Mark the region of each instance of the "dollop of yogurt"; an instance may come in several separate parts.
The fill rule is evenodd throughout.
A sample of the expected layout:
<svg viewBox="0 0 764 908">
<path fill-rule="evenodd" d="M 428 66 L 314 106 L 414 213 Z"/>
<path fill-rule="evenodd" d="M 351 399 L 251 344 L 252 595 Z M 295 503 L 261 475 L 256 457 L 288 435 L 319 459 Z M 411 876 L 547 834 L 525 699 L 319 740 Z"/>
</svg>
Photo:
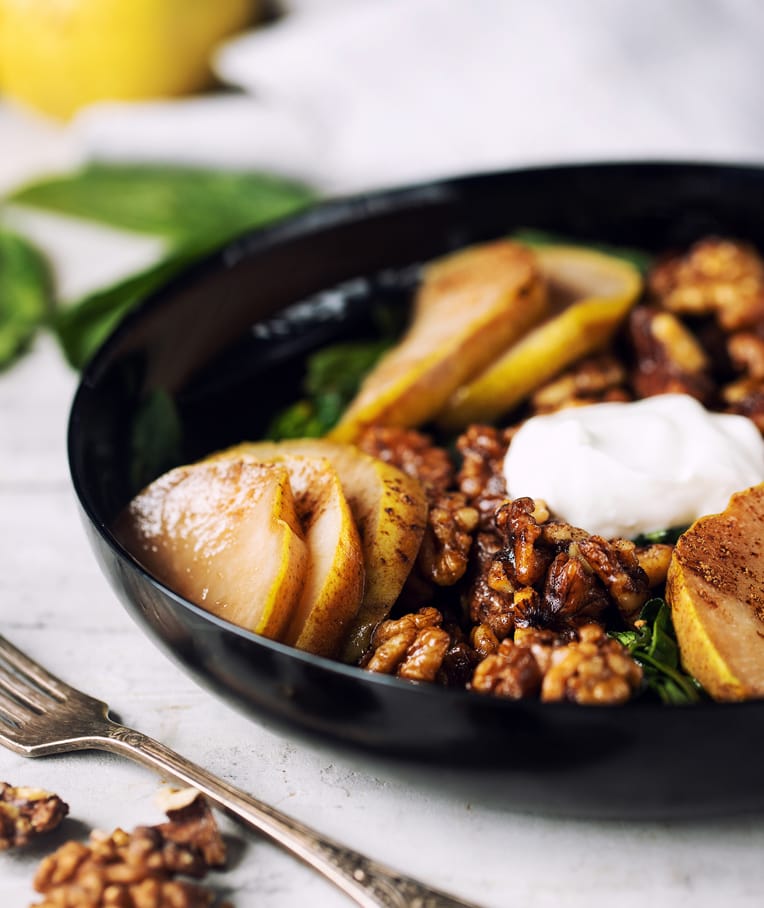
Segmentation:
<svg viewBox="0 0 764 908">
<path fill-rule="evenodd" d="M 764 442 L 756 426 L 746 417 L 708 412 L 698 401 L 684 394 L 660 395 L 631 403 L 605 403 L 571 409 L 529 419 L 514 436 L 503 464 L 509 497 L 543 498 L 554 515 L 578 527 L 603 536 L 632 538 L 641 533 L 688 525 L 701 516 L 723 511 L 731 494 L 764 481 Z"/>
</svg>

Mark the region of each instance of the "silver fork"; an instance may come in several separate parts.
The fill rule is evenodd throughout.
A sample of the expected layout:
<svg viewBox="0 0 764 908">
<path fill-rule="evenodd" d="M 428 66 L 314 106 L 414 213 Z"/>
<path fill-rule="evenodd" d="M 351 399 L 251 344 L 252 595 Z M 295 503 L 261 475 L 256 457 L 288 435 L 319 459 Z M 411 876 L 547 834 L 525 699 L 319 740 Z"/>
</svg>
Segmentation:
<svg viewBox="0 0 764 908">
<path fill-rule="evenodd" d="M 107 703 L 95 699 L 61 681 L 0 636 L 0 743 L 22 756 L 37 757 L 80 750 L 95 749 L 120 754 L 196 788 L 226 812 L 249 825 L 319 872 L 364 908 L 478 908 L 473 904 L 460 900 L 395 871 L 322 835 L 220 779 L 151 738 L 111 720 Z"/>
</svg>

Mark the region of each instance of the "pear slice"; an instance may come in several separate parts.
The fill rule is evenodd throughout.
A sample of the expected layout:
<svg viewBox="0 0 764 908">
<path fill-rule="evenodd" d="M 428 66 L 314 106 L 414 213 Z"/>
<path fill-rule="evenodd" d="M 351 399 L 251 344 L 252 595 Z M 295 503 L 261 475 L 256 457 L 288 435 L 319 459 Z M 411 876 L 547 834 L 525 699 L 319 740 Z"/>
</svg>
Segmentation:
<svg viewBox="0 0 764 908">
<path fill-rule="evenodd" d="M 202 463 L 176 468 L 158 478 L 132 500 L 115 524 L 115 534 L 125 548 L 157 578 L 190 601 L 239 626 L 277 640 L 286 630 L 300 600 L 308 566 L 308 553 L 297 516 L 288 473 L 283 465 L 232 460 L 219 463 Z"/>
<path fill-rule="evenodd" d="M 299 439 L 276 442 L 254 442 L 237 445 L 212 457 L 238 457 L 249 455 L 259 460 L 270 460 L 283 457 L 287 454 L 328 460 L 336 470 L 360 535 L 366 578 L 366 583 L 362 601 L 357 614 L 351 623 L 342 651 L 343 661 L 356 662 L 368 644 L 371 634 L 378 623 L 385 619 L 399 595 L 416 559 L 425 529 L 427 514 L 427 503 L 421 484 L 394 467 L 361 451 L 353 445 L 341 444 L 321 439 Z"/>
<path fill-rule="evenodd" d="M 505 240 L 470 248 L 435 262 L 428 267 L 415 304 L 413 321 L 403 340 L 384 356 L 364 381 L 357 395 L 328 437 L 341 442 L 353 441 L 367 424 L 414 426 L 428 421 L 441 410 L 454 392 L 483 369 L 544 316 L 546 300 L 534 255 L 529 249 Z"/>
<path fill-rule="evenodd" d="M 642 280 L 638 270 L 625 260 L 591 250 L 565 246 L 540 248 L 536 253 L 549 293 L 550 317 L 527 334 L 472 381 L 457 389 L 438 416 L 438 423 L 449 429 L 459 429 L 472 422 L 490 422 L 519 404 L 537 388 L 578 359 L 605 346 L 642 292 Z"/>
<path fill-rule="evenodd" d="M 720 514 L 700 518 L 679 538 L 670 563 L 666 591 L 684 667 L 714 699 L 725 701 L 764 697 L 764 483 L 733 495 L 726 510 Z"/>
<path fill-rule="evenodd" d="M 284 452 L 276 462 L 282 463 L 288 471 L 298 516 L 301 520 L 309 555 L 309 565 L 300 599 L 281 641 L 318 655 L 336 656 L 361 603 L 364 589 L 365 571 L 359 534 L 336 471 L 326 458 L 300 456 Z"/>
</svg>

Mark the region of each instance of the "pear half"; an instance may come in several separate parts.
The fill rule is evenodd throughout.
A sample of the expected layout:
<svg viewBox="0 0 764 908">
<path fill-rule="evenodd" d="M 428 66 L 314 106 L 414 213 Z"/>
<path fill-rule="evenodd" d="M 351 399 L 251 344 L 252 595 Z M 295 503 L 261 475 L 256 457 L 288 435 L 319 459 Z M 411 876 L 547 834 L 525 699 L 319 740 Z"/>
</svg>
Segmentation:
<svg viewBox="0 0 764 908">
<path fill-rule="evenodd" d="M 212 457 L 240 457 L 245 454 L 263 461 L 284 458 L 287 454 L 329 461 L 336 471 L 360 535 L 366 579 L 366 585 L 358 612 L 350 624 L 341 652 L 343 660 L 350 662 L 357 660 L 364 650 L 376 625 L 386 617 L 397 598 L 415 562 L 425 529 L 428 506 L 421 484 L 394 467 L 361 451 L 354 446 L 321 439 L 301 439 L 276 442 L 254 442 L 239 444 Z"/>
<path fill-rule="evenodd" d="M 273 639 L 282 638 L 300 601 L 308 566 L 308 552 L 296 511 L 288 471 L 283 465 L 231 460 L 218 463 L 201 463 L 179 467 L 158 478 L 133 499 L 117 520 L 114 533 L 127 550 L 162 582 L 192 602 L 237 625 Z"/>
<path fill-rule="evenodd" d="M 764 483 L 732 496 L 726 510 L 720 514 L 700 518 L 679 539 L 673 553 L 668 573 L 666 597 L 670 605 L 683 665 L 715 700 L 740 700 L 764 696 Z"/>
<path fill-rule="evenodd" d="M 375 424 L 410 427 L 427 422 L 442 409 L 455 391 L 483 369 L 545 315 L 546 298 L 534 255 L 528 248 L 503 240 L 466 249 L 429 265 L 416 299 L 412 324 L 401 342 L 385 355 L 365 379 L 357 395 L 328 437 L 336 441 L 353 442 L 366 425 Z"/>
<path fill-rule="evenodd" d="M 447 429 L 459 429 L 472 422 L 491 422 L 519 404 L 537 388 L 577 360 L 605 346 L 640 295 L 643 283 L 639 271 L 625 260 L 591 250 L 566 246 L 551 246 L 536 250 L 538 262 L 547 285 L 551 315 L 543 322 L 534 328 L 470 382 L 457 388 L 436 420 Z"/>
</svg>

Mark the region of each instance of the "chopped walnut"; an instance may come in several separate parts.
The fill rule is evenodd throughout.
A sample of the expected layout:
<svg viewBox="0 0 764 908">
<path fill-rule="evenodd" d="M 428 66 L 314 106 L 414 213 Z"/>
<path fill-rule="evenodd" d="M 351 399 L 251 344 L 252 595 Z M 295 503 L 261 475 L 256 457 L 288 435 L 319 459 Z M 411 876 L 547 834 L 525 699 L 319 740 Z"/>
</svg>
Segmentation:
<svg viewBox="0 0 764 908">
<path fill-rule="evenodd" d="M 579 558 L 562 551 L 553 560 L 548 571 L 542 597 L 527 603 L 516 603 L 516 624 L 527 626 L 559 628 L 579 621 L 583 618 L 595 618 L 602 614 L 609 604 L 608 596 L 587 564 Z"/>
<path fill-rule="evenodd" d="M 370 671 L 387 674 L 393 674 L 413 680 L 433 681 L 441 669 L 444 658 L 451 644 L 451 635 L 441 628 L 442 615 L 436 608 L 428 607 L 400 618 L 382 622 L 376 630 L 372 639 L 372 652 L 363 665 Z"/>
<path fill-rule="evenodd" d="M 513 577 L 513 568 L 507 553 L 503 551 L 498 536 L 494 533 L 477 533 L 473 549 L 473 559 L 475 566 L 475 575 L 462 599 L 463 608 L 473 624 L 484 625 L 499 641 L 510 636 L 514 628 L 513 595 L 518 586 Z"/>
<path fill-rule="evenodd" d="M 730 240 L 707 239 L 697 243 L 684 255 L 672 257 L 658 264 L 649 275 L 648 282 L 650 293 L 666 310 L 686 315 L 714 314 L 724 331 L 734 331 L 751 326 L 764 319 L 764 263 L 756 251 L 748 245 Z"/>
<path fill-rule="evenodd" d="M 547 702 L 567 700 L 586 705 L 617 705 L 628 701 L 639 688 L 642 680 L 642 670 L 619 642 L 609 637 L 599 625 L 593 624 L 580 628 L 578 640 L 553 649 L 550 667 L 544 676 L 541 688 L 541 700 Z"/>
<path fill-rule="evenodd" d="M 35 890 L 45 896 L 34 908 L 210 908 L 217 898 L 211 890 L 193 883 L 174 879 L 177 874 L 200 878 L 212 867 L 222 866 L 225 860 L 225 847 L 208 807 L 201 796 L 196 793 L 192 800 L 185 799 L 181 806 L 168 809 L 168 822 L 152 827 L 138 827 L 131 834 L 117 828 L 111 835 L 93 832 L 87 845 L 77 842 L 68 842 L 42 861 L 34 880 Z"/>
<path fill-rule="evenodd" d="M 552 559 L 552 554 L 537 544 L 543 532 L 536 515 L 536 504 L 533 499 L 525 497 L 516 499 L 502 506 L 496 514 L 496 526 L 504 535 L 513 554 L 515 578 L 520 585 L 531 585 L 539 581 L 544 575 Z M 549 516 L 545 509 L 541 516 Z"/>
<path fill-rule="evenodd" d="M 715 387 L 710 375 L 708 358 L 696 338 L 674 315 L 645 306 L 639 306 L 632 311 L 629 321 L 630 336 L 637 360 L 632 379 L 635 390 L 640 398 L 666 393 L 683 393 L 691 395 L 706 404 L 712 400 Z"/>
<path fill-rule="evenodd" d="M 665 584 L 673 550 L 673 545 L 665 544 L 653 544 L 636 548 L 636 555 L 639 565 L 646 574 L 649 587 L 653 588 Z"/>
<path fill-rule="evenodd" d="M 750 331 L 742 331 L 729 336 L 727 340 L 727 352 L 733 366 L 747 377 L 759 381 L 764 380 L 764 338 L 758 334 Z"/>
<path fill-rule="evenodd" d="M 502 430 L 488 426 L 475 424 L 468 427 L 466 431 L 457 441 L 457 448 L 462 457 L 462 464 L 457 476 L 458 486 L 470 504 L 477 508 L 480 515 L 481 530 L 490 530 L 494 528 L 493 519 L 496 511 L 507 498 L 506 484 L 503 472 L 503 461 L 516 427 Z"/>
<path fill-rule="evenodd" d="M 403 472 L 420 481 L 429 497 L 437 497 L 454 484 L 454 468 L 446 450 L 433 445 L 431 438 L 417 431 L 395 427 L 371 426 L 364 430 L 357 442 L 357 446 L 370 455 L 396 466 Z"/>
<path fill-rule="evenodd" d="M 44 790 L 27 787 L 14 787 L 5 782 L 0 782 L 0 851 L 25 845 L 37 835 L 49 832 L 58 827 L 68 813 L 69 807 L 59 796 Z"/>
<path fill-rule="evenodd" d="M 616 539 L 609 541 L 600 536 L 595 535 L 577 543 L 578 552 L 597 576 L 614 601 L 623 619 L 628 623 L 636 619 L 649 594 L 650 585 L 648 576 L 640 565 L 634 543 L 624 539 Z"/>
<path fill-rule="evenodd" d="M 764 382 L 750 378 L 744 378 L 723 387 L 721 393 L 725 412 L 746 416 L 755 423 L 760 432 L 764 433 Z"/>
<path fill-rule="evenodd" d="M 541 685 L 542 676 L 539 666 L 530 649 L 526 647 L 516 645 L 510 638 L 501 642 L 497 651 L 481 661 L 476 668 L 470 685 L 471 689 L 480 693 L 488 693 L 512 699 L 520 699 L 537 695 Z"/>
<path fill-rule="evenodd" d="M 443 492 L 431 504 L 428 514 L 427 524 L 417 561 L 417 568 L 424 577 L 439 586 L 451 586 L 459 580 L 466 571 L 473 533 L 477 527 L 479 516 L 477 510 L 467 505 L 465 496 L 459 492 Z"/>
<path fill-rule="evenodd" d="M 544 414 L 554 412 L 565 408 L 612 401 L 627 401 L 631 399 L 631 395 L 627 388 L 627 373 L 622 364 L 611 354 L 603 354 L 582 360 L 569 370 L 541 387 L 531 396 L 531 407 L 534 414 Z"/>
</svg>

